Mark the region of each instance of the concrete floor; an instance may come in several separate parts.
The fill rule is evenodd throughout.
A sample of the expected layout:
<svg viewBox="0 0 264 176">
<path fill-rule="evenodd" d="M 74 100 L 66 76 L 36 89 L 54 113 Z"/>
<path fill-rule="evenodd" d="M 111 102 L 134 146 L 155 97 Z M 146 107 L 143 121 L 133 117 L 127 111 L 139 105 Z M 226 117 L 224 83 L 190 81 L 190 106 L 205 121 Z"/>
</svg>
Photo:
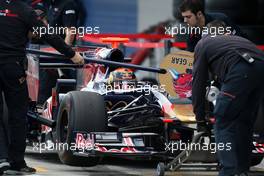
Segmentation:
<svg viewBox="0 0 264 176">
<path fill-rule="evenodd" d="M 94 167 L 73 167 L 64 165 L 60 162 L 56 153 L 54 152 L 42 153 L 42 154 L 32 151 L 29 148 L 26 155 L 26 160 L 29 166 L 35 167 L 37 170 L 36 176 L 44 176 L 48 175 L 55 176 L 80 176 L 84 175 L 89 176 L 151 176 L 155 175 L 156 162 L 146 161 L 140 161 L 126 160 L 114 158 L 107 158 L 103 160 L 101 164 Z M 166 175 L 169 176 L 216 176 L 217 172 L 213 169 L 212 171 L 207 171 L 203 168 L 192 168 L 188 167 L 177 172 L 167 172 Z M 263 163 L 251 169 L 255 171 L 251 173 L 250 172 L 250 176 L 264 176 L 264 161 Z"/>
</svg>

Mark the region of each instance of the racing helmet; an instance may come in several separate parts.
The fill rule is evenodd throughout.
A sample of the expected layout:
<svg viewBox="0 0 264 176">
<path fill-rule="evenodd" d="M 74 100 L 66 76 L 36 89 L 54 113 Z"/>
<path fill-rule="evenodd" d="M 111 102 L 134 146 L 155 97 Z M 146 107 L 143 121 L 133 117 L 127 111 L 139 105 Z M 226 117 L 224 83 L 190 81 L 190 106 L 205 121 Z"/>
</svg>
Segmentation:
<svg viewBox="0 0 264 176">
<path fill-rule="evenodd" d="M 115 48 L 116 49 L 103 48 L 99 48 L 95 50 L 96 54 L 96 57 L 102 59 L 111 61 L 120 62 L 124 62 L 124 56 L 123 52 L 119 49 Z"/>
<path fill-rule="evenodd" d="M 110 84 L 114 82 L 130 81 L 131 82 L 136 81 L 136 77 L 133 70 L 132 70 L 128 68 L 119 68 L 111 72 L 108 79 L 108 83 Z"/>
</svg>

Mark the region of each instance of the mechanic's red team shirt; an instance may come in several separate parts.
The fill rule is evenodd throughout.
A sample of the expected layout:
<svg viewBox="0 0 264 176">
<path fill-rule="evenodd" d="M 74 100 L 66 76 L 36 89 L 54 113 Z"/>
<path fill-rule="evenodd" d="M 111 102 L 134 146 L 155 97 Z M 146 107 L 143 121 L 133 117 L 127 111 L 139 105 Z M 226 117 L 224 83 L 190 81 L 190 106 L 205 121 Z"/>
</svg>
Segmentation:
<svg viewBox="0 0 264 176">
<path fill-rule="evenodd" d="M 39 31 L 40 28 L 47 28 L 38 18 L 34 10 L 21 0 L 0 0 L 0 64 L 5 63 L 21 62 L 25 57 L 25 50 L 28 40 L 28 34 L 31 30 L 31 32 L 35 32 L 35 34 L 40 34 L 35 31 Z M 75 52 L 67 45 L 65 43 L 61 37 L 54 35 L 50 35 L 46 33 L 40 37 L 60 52 L 70 58 L 74 56 Z"/>
</svg>

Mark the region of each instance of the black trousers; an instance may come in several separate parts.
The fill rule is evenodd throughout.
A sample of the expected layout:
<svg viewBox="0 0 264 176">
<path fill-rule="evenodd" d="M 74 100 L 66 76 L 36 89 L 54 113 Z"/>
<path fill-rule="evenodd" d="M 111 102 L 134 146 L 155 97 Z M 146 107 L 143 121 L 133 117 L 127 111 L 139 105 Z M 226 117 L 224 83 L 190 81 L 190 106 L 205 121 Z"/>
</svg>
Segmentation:
<svg viewBox="0 0 264 176">
<path fill-rule="evenodd" d="M 1 109 L 0 118 L 0 159 L 8 159 L 11 164 L 20 165 L 25 165 L 24 156 L 26 144 L 27 120 L 26 116 L 28 108 L 28 91 L 26 81 L 26 75 L 23 66 L 18 63 L 12 63 L 10 64 L 0 64 L 0 92 L 3 92 L 8 110 L 8 123 L 6 124 L 4 123 L 3 114 L 3 98 L 0 99 L 0 111 Z"/>
<path fill-rule="evenodd" d="M 57 78 L 58 80 L 59 76 L 57 70 L 53 69 L 48 70 L 40 69 L 39 80 L 39 86 L 38 103 L 40 104 L 44 104 L 47 99 L 52 95 L 52 88 L 56 86 Z"/>
<path fill-rule="evenodd" d="M 232 146 L 218 151 L 218 156 L 220 163 L 223 167 L 219 172 L 219 176 L 230 176 L 248 171 L 250 166 L 250 157 L 252 150 L 252 139 L 254 123 L 256 119 L 257 109 L 264 92 L 264 61 L 255 61 L 252 65 L 242 60 L 232 67 L 225 76 L 225 79 L 221 87 L 221 94 L 218 96 L 214 112 L 216 117 L 215 132 L 216 141 L 217 145 Z"/>
</svg>

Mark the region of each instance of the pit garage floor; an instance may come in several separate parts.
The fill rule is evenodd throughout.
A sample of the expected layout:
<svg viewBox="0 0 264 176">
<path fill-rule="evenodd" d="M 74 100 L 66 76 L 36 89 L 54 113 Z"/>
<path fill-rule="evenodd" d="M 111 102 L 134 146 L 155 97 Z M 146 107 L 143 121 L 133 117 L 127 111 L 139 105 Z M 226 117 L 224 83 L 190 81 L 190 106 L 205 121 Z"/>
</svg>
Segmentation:
<svg viewBox="0 0 264 176">
<path fill-rule="evenodd" d="M 28 147 L 26 155 L 26 160 L 30 166 L 36 167 L 37 172 L 34 176 L 44 176 L 48 175 L 55 176 L 88 176 L 153 176 L 155 173 L 156 163 L 148 161 L 137 161 L 127 160 L 112 158 L 107 158 L 103 160 L 101 164 L 94 167 L 73 167 L 64 165 L 60 162 L 56 153 L 54 152 L 48 152 L 40 153 L 36 152 L 29 148 Z M 181 169 L 181 170 L 177 172 L 166 172 L 166 176 L 216 176 L 217 172 L 213 169 L 210 171 L 206 171 L 205 168 L 190 168 Z M 264 160 L 261 164 L 256 167 L 252 168 L 253 172 L 249 176 L 264 176 Z"/>
</svg>

